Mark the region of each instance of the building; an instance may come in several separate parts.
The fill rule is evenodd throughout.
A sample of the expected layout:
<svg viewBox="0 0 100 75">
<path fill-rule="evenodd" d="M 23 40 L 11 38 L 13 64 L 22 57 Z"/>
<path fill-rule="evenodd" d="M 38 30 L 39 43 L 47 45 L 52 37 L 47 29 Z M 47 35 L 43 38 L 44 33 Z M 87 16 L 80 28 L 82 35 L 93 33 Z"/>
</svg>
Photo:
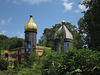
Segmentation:
<svg viewBox="0 0 100 75">
<path fill-rule="evenodd" d="M 36 42 L 37 38 L 36 40 L 37 34 L 37 26 L 35 22 L 34 23 L 33 19 L 31 15 L 30 18 L 28 22 L 26 23 L 24 28 L 25 30 L 25 51 L 26 53 L 30 53 L 34 51 L 36 47 Z"/>
<path fill-rule="evenodd" d="M 72 47 L 72 44 L 73 36 L 70 32 L 65 25 L 65 21 L 62 21 L 62 26 L 56 31 L 54 36 L 55 44 L 54 50 L 59 52 L 64 52 L 70 47 Z M 63 49 L 60 48 L 63 46 Z M 62 46 L 61 47 L 61 45 L 62 45 Z M 62 50 L 63 50 L 64 51 L 62 51 Z"/>
<path fill-rule="evenodd" d="M 10 49 L 12 50 L 4 49 L 6 50 L 1 50 L 1 58 L 5 58 L 3 59 L 8 60 L 9 64 L 9 66 L 7 67 L 14 68 L 14 64 L 16 60 L 17 60 L 19 64 L 23 64 L 25 61 L 25 48 L 23 47 L 18 47 L 20 48 Z M 38 46 L 36 46 L 36 52 L 37 56 L 42 56 L 43 55 L 44 47 Z"/>
<path fill-rule="evenodd" d="M 19 47 L 21 48 L 10 49 L 12 50 L 4 49 L 6 50 L 1 50 L 1 57 L 5 59 L 6 60 L 8 60 L 9 64 L 8 68 L 9 67 L 14 68 L 14 64 L 16 60 L 17 60 L 19 64 L 22 64 L 24 61 L 24 54 L 25 52 L 24 47 Z"/>
<path fill-rule="evenodd" d="M 25 30 L 25 47 L 22 47 L 9 50 L 7 50 L 9 49 L 1 50 L 1 57 L 5 59 L 6 60 L 8 60 L 9 64 L 8 68 L 9 67 L 14 68 L 14 64 L 16 60 L 17 60 L 19 64 L 24 64 L 22 63 L 26 60 L 27 54 L 27 53 L 30 54 L 31 52 L 35 52 L 37 55 L 38 56 L 42 56 L 43 55 L 44 47 L 38 46 L 36 46 L 36 42 L 37 38 L 36 40 L 37 36 L 37 26 L 35 22 L 34 23 L 33 19 L 31 15 L 30 18 L 28 22 L 26 23 L 24 28 Z"/>
</svg>

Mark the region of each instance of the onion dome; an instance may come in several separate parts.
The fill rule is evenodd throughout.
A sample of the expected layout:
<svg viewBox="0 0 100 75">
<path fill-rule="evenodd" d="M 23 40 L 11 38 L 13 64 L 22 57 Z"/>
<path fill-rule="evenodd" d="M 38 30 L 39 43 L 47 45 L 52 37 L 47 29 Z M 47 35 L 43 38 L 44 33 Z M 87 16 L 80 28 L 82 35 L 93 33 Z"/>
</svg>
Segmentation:
<svg viewBox="0 0 100 75">
<path fill-rule="evenodd" d="M 73 36 L 72 35 L 65 25 L 65 21 L 62 21 L 62 25 L 56 32 L 54 36 L 54 39 L 59 39 L 58 35 L 57 37 L 57 32 L 61 31 L 63 36 L 64 36 L 64 39 L 67 40 L 73 40 Z"/>
<path fill-rule="evenodd" d="M 37 32 L 37 26 L 35 22 L 33 20 L 32 16 L 30 14 L 30 19 L 29 20 L 25 25 L 24 29 L 26 30 L 24 31 L 32 31 Z"/>
</svg>

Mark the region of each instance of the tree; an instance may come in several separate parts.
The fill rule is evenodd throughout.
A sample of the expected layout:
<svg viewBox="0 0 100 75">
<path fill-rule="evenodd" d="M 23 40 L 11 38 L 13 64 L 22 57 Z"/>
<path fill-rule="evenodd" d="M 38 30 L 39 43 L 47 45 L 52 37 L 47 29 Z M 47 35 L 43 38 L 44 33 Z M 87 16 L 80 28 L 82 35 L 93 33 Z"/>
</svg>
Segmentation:
<svg viewBox="0 0 100 75">
<path fill-rule="evenodd" d="M 47 37 L 46 38 L 45 41 L 46 39 L 46 46 L 48 47 L 52 47 L 50 48 L 54 49 L 54 37 L 55 33 L 61 26 L 61 24 L 54 24 L 56 25 L 52 26 L 52 28 L 45 28 L 44 31 L 43 36 Z M 76 26 L 71 24 L 72 23 L 66 22 L 65 25 L 72 34 L 74 39 L 73 40 L 73 46 L 78 49 L 82 48 L 83 44 L 83 42 L 80 35 L 77 31 L 77 30 Z M 38 40 L 41 42 L 42 40 L 43 39 Z"/>
<path fill-rule="evenodd" d="M 81 31 L 80 27 L 84 30 L 82 31 L 86 31 L 85 32 L 86 37 L 84 39 L 86 43 L 88 46 L 88 48 L 95 50 L 96 48 L 96 50 L 100 50 L 100 21 L 99 23 L 100 17 L 100 0 L 84 0 L 82 4 L 86 6 L 87 9 L 88 7 L 88 10 L 84 12 L 84 16 L 82 21 L 82 19 L 78 20 L 82 23 L 79 24 L 79 28 Z"/>
<path fill-rule="evenodd" d="M 10 39 L 8 37 L 4 35 L 0 35 L 0 49 L 4 49 L 5 48 L 7 44 L 5 42 Z"/>
<path fill-rule="evenodd" d="M 46 46 L 46 41 L 47 43 L 46 37 L 43 35 L 42 35 L 39 40 L 39 45 L 42 46 Z"/>
<path fill-rule="evenodd" d="M 9 38 L 8 37 L 4 35 L 0 35 L 0 49 L 11 49 L 19 47 L 23 47 L 24 45 L 24 39 L 15 37 Z"/>
</svg>

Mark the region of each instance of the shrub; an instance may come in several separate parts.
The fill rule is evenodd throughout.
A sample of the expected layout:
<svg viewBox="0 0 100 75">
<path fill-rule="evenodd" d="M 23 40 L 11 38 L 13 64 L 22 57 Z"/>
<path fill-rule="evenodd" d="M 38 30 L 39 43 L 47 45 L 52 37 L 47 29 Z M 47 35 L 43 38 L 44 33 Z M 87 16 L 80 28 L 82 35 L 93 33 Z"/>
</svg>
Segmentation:
<svg viewBox="0 0 100 75">
<path fill-rule="evenodd" d="M 83 75 L 87 74 L 89 75 L 92 74 L 98 74 L 96 73 L 100 74 L 99 69 L 100 71 L 100 65 L 99 63 L 100 59 L 99 54 L 100 56 L 100 52 L 96 52 L 91 50 L 85 49 L 75 50 L 77 49 L 70 49 L 72 50 L 67 51 L 69 52 L 63 53 L 54 52 L 46 54 L 48 55 L 43 56 L 41 60 L 42 62 L 42 69 L 41 67 L 42 71 L 41 69 L 43 75 L 64 75 L 69 74 L 73 75 L 80 74 L 85 74 Z"/>
<path fill-rule="evenodd" d="M 8 61 L 1 58 L 0 61 L 0 70 L 7 70 L 8 65 Z"/>
</svg>

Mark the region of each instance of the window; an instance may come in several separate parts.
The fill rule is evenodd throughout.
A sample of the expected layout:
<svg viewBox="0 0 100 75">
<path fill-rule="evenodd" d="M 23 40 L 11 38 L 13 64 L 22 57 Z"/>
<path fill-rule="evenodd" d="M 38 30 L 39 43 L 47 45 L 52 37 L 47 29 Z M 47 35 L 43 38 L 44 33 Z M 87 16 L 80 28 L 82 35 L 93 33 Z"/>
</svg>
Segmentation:
<svg viewBox="0 0 100 75">
<path fill-rule="evenodd" d="M 14 54 L 13 53 L 12 58 L 16 58 L 17 56 L 18 55 Z"/>
<path fill-rule="evenodd" d="M 26 49 L 26 53 L 27 52 L 30 50 Z"/>
<path fill-rule="evenodd" d="M 12 56 L 10 53 L 10 58 Z"/>
<path fill-rule="evenodd" d="M 26 36 L 28 37 L 29 35 L 27 32 Z"/>
<path fill-rule="evenodd" d="M 18 53 L 18 55 L 21 55 L 21 50 L 19 50 Z"/>
<path fill-rule="evenodd" d="M 25 44 L 25 48 L 27 44 L 27 43 L 26 41 Z"/>
<path fill-rule="evenodd" d="M 28 48 L 31 49 L 31 42 L 29 40 L 28 44 Z"/>
<path fill-rule="evenodd" d="M 69 42 L 66 42 L 66 48 L 70 47 L 69 46 Z"/>
<path fill-rule="evenodd" d="M 34 53 L 35 46 L 33 44 L 33 51 Z"/>
<path fill-rule="evenodd" d="M 8 58 L 8 53 L 5 53 L 5 57 Z"/>
</svg>

